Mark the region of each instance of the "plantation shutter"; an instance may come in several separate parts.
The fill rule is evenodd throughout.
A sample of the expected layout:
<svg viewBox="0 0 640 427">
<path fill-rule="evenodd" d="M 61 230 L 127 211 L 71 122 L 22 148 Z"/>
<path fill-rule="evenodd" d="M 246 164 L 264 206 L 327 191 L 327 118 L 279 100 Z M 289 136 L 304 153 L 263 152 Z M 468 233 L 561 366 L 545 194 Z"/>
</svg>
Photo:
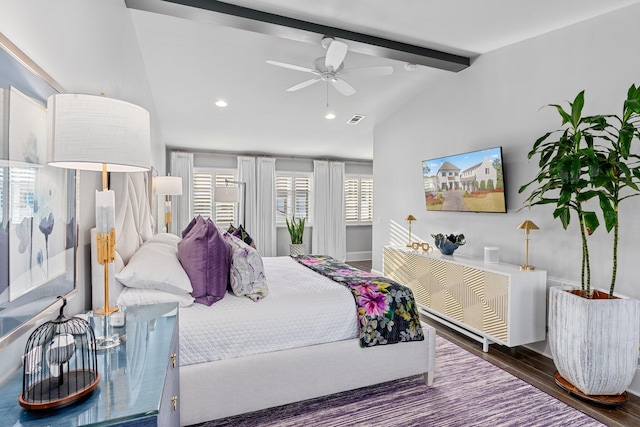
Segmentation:
<svg viewBox="0 0 640 427">
<path fill-rule="evenodd" d="M 310 177 L 306 176 L 296 176 L 294 180 L 295 216 L 297 218 L 305 218 L 310 221 L 310 184 Z"/>
<path fill-rule="evenodd" d="M 359 215 L 358 211 L 359 206 L 358 179 L 350 178 L 345 179 L 345 219 L 346 223 L 357 223 L 359 220 Z"/>
<path fill-rule="evenodd" d="M 360 222 L 373 222 L 373 178 L 361 178 L 360 183 Z"/>
<path fill-rule="evenodd" d="M 193 212 L 194 216 L 200 215 L 206 218 L 212 217 L 213 207 L 213 202 L 212 193 L 213 195 L 212 177 L 210 173 L 196 172 L 193 176 Z"/>
<path fill-rule="evenodd" d="M 291 200 L 292 182 L 292 176 L 276 175 L 276 199 L 277 219 L 277 223 L 284 223 L 286 218 L 292 217 L 293 212 Z"/>
</svg>

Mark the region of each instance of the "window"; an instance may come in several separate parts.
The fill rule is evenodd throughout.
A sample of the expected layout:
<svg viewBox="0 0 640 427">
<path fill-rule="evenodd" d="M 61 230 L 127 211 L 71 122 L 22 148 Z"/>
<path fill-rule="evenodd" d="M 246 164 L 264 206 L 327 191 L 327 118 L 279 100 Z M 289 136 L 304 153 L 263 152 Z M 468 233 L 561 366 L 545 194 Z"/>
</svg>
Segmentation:
<svg viewBox="0 0 640 427">
<path fill-rule="evenodd" d="M 294 173 L 276 172 L 276 224 L 285 224 L 285 219 L 294 217 L 299 218 L 305 218 L 307 224 L 311 225 L 311 214 L 312 210 L 311 203 L 312 198 L 311 191 L 311 186 L 312 174 L 308 173 Z"/>
<path fill-rule="evenodd" d="M 214 198 L 214 191 L 215 187 L 226 187 L 225 180 L 235 180 L 235 171 L 224 169 L 217 169 L 195 168 L 193 178 L 193 212 L 195 216 L 200 215 L 206 218 L 212 218 L 216 225 L 222 228 L 227 228 L 229 224 L 237 224 L 237 214 L 238 208 L 237 203 L 215 203 Z M 234 184 L 227 184 L 230 186 L 237 186 Z"/>
<path fill-rule="evenodd" d="M 347 225 L 361 224 L 366 223 L 368 224 L 373 222 L 373 178 L 370 176 L 347 176 L 345 179 L 345 221 Z"/>
</svg>

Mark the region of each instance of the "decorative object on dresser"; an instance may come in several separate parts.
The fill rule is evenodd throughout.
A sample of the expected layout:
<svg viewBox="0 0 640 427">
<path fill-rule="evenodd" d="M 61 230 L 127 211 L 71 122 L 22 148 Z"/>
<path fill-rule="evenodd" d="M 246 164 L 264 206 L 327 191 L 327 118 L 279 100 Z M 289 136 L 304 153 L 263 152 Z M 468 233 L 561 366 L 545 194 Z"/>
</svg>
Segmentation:
<svg viewBox="0 0 640 427">
<path fill-rule="evenodd" d="M 411 231 L 412 222 L 417 220 L 413 215 L 409 214 L 405 219 L 408 223 L 408 235 L 409 239 L 408 242 L 407 247 L 412 247 L 412 229 Z"/>
<path fill-rule="evenodd" d="M 424 252 L 432 251 L 433 247 L 429 244 L 426 242 L 412 242 L 411 247 L 412 249 L 416 251 L 420 249 Z"/>
<path fill-rule="evenodd" d="M 108 179 L 107 172 L 136 172 L 150 170 L 150 119 L 148 111 L 136 105 L 103 96 L 97 96 L 77 94 L 57 94 L 49 97 L 47 105 L 48 123 L 48 165 L 66 168 L 95 171 L 102 171 L 102 191 L 96 191 L 96 220 L 98 259 L 104 268 L 104 307 L 94 313 L 107 316 L 117 311 L 118 307 L 111 307 L 109 303 L 109 264 L 115 260 L 115 193 L 108 189 Z M 106 333 L 103 341 L 96 343 L 99 347 L 104 346 L 117 345 L 119 340 Z M 104 324 L 107 328 L 111 322 L 105 321 Z"/>
<path fill-rule="evenodd" d="M 511 347 L 544 340 L 546 336 L 546 272 L 541 270 L 523 272 L 518 266 L 503 263 L 485 264 L 483 260 L 462 256 L 454 258 L 435 253 L 417 252 L 398 246 L 385 246 L 383 260 L 384 275 L 412 289 L 421 313 L 483 343 L 483 350 L 488 352 L 488 345 L 493 342 Z"/>
<path fill-rule="evenodd" d="M 536 224 L 529 220 L 525 220 L 515 228 L 525 230 L 525 263 L 519 267 L 523 270 L 533 270 L 536 268 L 528 264 L 529 246 L 529 236 L 530 230 L 537 230 L 540 228 Z"/>
<path fill-rule="evenodd" d="M 171 232 L 170 227 L 172 219 L 171 204 L 171 196 L 179 195 L 183 195 L 182 186 L 182 177 L 170 176 L 156 177 L 154 178 L 155 186 L 154 185 L 156 195 L 161 196 L 165 195 L 165 232 L 169 233 Z"/>
<path fill-rule="evenodd" d="M 456 234 L 458 235 L 451 234 L 447 235 L 441 234 L 432 235 L 435 245 L 440 251 L 444 255 L 452 255 L 456 249 L 466 243 L 465 236 L 462 234 Z"/>
<path fill-rule="evenodd" d="M 620 202 L 640 194 L 640 166 L 633 145 L 638 143 L 640 111 L 640 88 L 633 85 L 628 89 L 621 116 L 611 114 L 603 115 L 583 116 L 584 90 L 577 94 L 567 111 L 562 105 L 550 104 L 560 116 L 561 128 L 546 133 L 536 141 L 527 157 L 540 156 L 538 173 L 532 180 L 520 188 L 520 193 L 535 184 L 526 201 L 527 206 L 553 205 L 553 217 L 560 220 L 563 228 L 567 229 L 573 212 L 577 215 L 582 246 L 581 261 L 581 289 L 551 288 L 549 305 L 549 344 L 558 373 L 560 386 L 564 380 L 589 399 L 611 404 L 611 396 L 623 396 L 637 369 L 640 335 L 640 300 L 614 296 L 617 274 Z M 591 290 L 591 268 L 588 238 L 600 225 L 598 214 L 603 218 L 607 232 L 613 231 L 611 263 L 599 262 L 597 266 L 612 266 L 608 293 Z M 599 212 L 587 210 L 597 206 Z"/>
<path fill-rule="evenodd" d="M 64 316 L 63 310 L 67 303 L 66 298 L 61 297 L 63 301 L 59 316 L 55 319 L 40 326 L 32 333 L 27 341 L 23 357 L 22 392 L 19 397 L 19 402 L 22 407 L 31 410 L 51 409 L 72 403 L 86 396 L 96 388 L 100 380 L 98 369 L 94 331 L 86 320 L 76 317 L 70 319 Z"/>
<path fill-rule="evenodd" d="M 293 217 L 290 222 L 288 218 L 285 218 L 285 222 L 291 239 L 290 250 L 290 256 L 302 255 L 306 253 L 306 246 L 303 242 L 303 238 L 306 220 L 306 218 L 299 218 Z"/>
</svg>

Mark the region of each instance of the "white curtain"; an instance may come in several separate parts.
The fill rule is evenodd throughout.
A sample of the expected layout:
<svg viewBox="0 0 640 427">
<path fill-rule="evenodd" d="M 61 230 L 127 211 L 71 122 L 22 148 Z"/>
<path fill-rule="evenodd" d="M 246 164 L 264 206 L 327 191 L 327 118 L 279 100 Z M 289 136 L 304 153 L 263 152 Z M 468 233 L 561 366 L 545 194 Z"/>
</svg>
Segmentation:
<svg viewBox="0 0 640 427">
<path fill-rule="evenodd" d="M 256 167 L 256 182 L 254 186 L 256 189 L 256 232 L 253 236 L 256 241 L 256 245 L 258 250 L 263 257 L 277 256 L 276 228 L 275 177 L 275 158 L 257 158 Z"/>
<path fill-rule="evenodd" d="M 329 255 L 341 261 L 346 261 L 346 224 L 344 218 L 344 175 L 345 167 L 343 162 L 314 161 L 314 198 L 312 242 L 312 253 L 322 255 Z"/>
<path fill-rule="evenodd" d="M 193 217 L 192 210 L 192 192 L 193 170 L 193 153 L 177 152 L 171 152 L 171 175 L 182 177 L 183 194 L 180 196 L 172 196 L 172 207 L 171 205 L 172 215 L 171 230 L 169 232 L 180 236 L 182 231 L 189 223 Z"/>
<path fill-rule="evenodd" d="M 256 212 L 257 189 L 256 188 L 256 159 L 253 157 L 243 157 L 239 156 L 237 159 L 237 180 L 245 183 L 244 190 L 246 193 L 244 198 L 245 204 L 240 209 L 238 222 L 241 222 L 244 218 L 246 223 L 242 224 L 245 230 L 252 236 L 255 234 L 257 217 Z"/>
</svg>

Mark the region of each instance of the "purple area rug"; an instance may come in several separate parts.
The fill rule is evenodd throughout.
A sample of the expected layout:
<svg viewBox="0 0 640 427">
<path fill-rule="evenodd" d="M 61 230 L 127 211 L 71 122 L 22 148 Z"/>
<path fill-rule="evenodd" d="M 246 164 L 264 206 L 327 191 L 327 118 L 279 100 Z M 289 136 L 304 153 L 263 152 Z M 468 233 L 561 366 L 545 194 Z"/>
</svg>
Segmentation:
<svg viewBox="0 0 640 427">
<path fill-rule="evenodd" d="M 320 426 L 324 427 L 341 426 L 492 426 L 541 426 L 604 426 L 601 423 L 488 362 L 462 349 L 441 337 L 437 337 L 436 358 L 436 375 L 433 387 L 427 387 L 420 376 L 408 378 L 310 400 L 200 424 L 199 427 L 238 426 L 270 426 L 274 427 L 297 426 Z"/>
</svg>

